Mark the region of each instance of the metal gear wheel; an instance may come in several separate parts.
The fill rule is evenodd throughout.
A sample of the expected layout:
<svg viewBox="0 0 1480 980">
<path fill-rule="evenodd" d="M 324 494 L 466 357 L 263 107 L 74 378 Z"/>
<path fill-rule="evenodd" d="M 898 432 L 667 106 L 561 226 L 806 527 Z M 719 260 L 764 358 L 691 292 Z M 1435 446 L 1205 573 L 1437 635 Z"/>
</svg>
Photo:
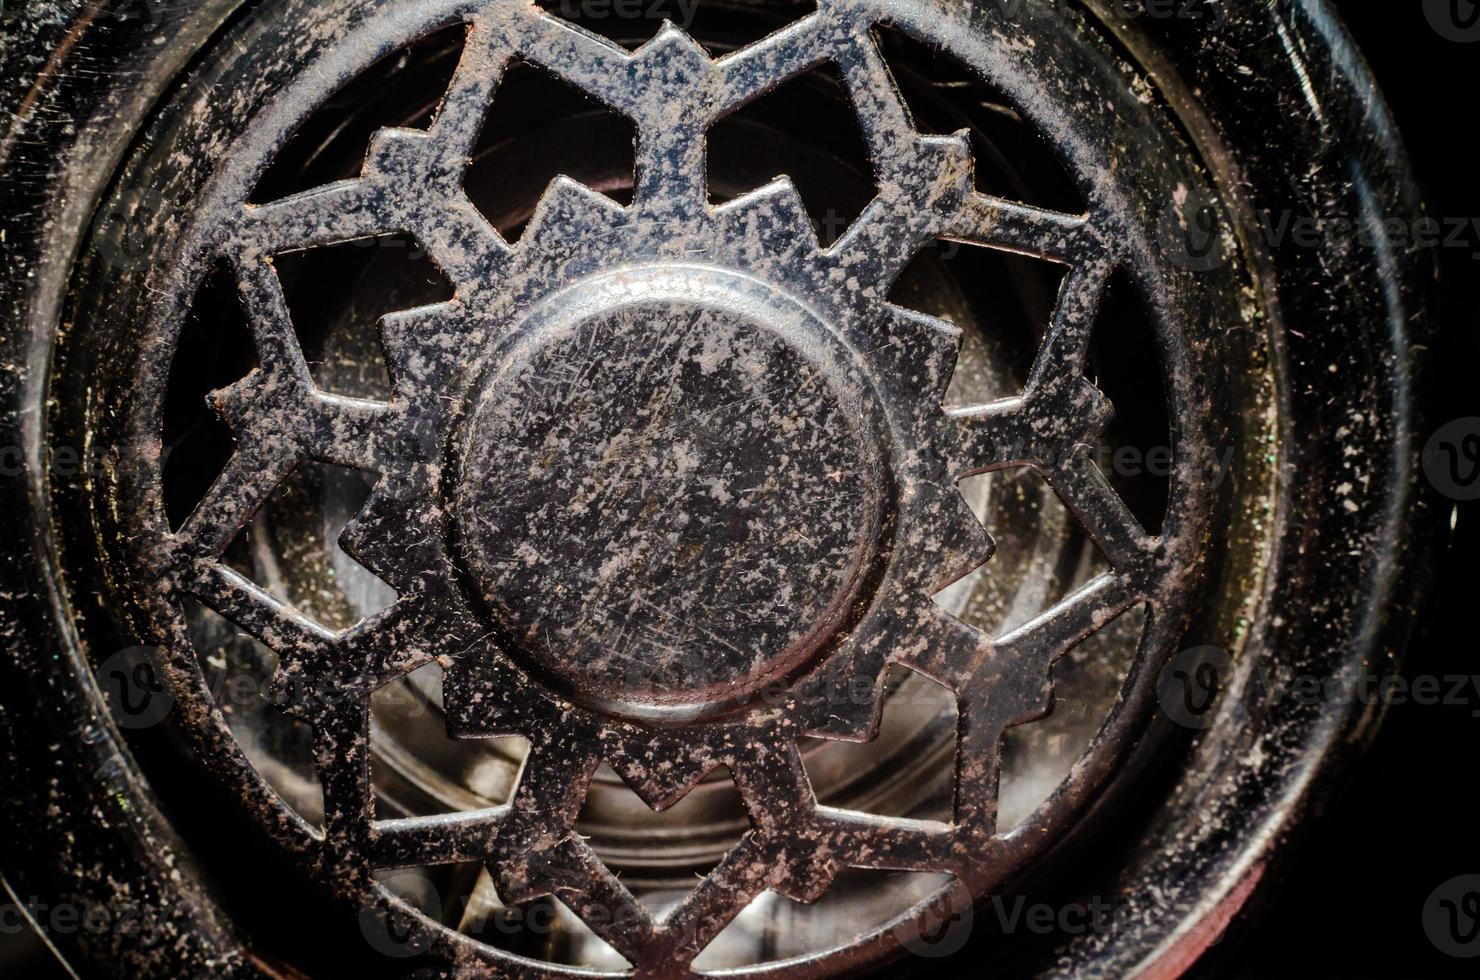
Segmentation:
<svg viewBox="0 0 1480 980">
<path fill-rule="evenodd" d="M 1294 51 L 1345 51 L 1308 18 L 1234 0 L 1219 23 L 1128 21 L 1100 0 L 1005 9 L 982 0 L 713 0 L 722 20 L 615 40 L 587 31 L 545 0 L 217 0 L 165 7 L 156 62 L 105 76 L 125 88 L 110 154 L 68 158 L 82 190 L 34 205 L 76 240 L 15 239 L 47 274 L 14 286 L 30 298 L 10 362 L 41 367 L 5 390 L 27 441 L 97 449 L 101 465 L 70 482 L 47 474 L 4 488 L 38 532 L 5 572 L 26 586 L 24 677 L 1 713 L 88 738 L 44 740 L 104 775 L 85 785 L 16 765 L 17 800 L 66 790 L 94 803 L 46 810 L 79 848 L 25 874 L 97 890 L 96 868 L 133 868 L 157 920 L 189 940 L 128 960 L 164 971 L 316 969 L 351 945 L 374 965 L 500 976 L 823 976 L 887 967 L 948 916 L 1025 886 L 1113 891 L 1131 912 L 1090 936 L 971 935 L 978 948 L 1082 973 L 1190 963 L 1249 891 L 1324 750 L 1364 718 L 1297 712 L 1278 690 L 1287 673 L 1336 677 L 1405 625 L 1348 606 L 1401 591 L 1389 568 L 1345 558 L 1388 554 L 1421 516 L 1404 461 L 1412 424 L 1409 367 L 1424 314 L 1417 257 L 1324 252 L 1308 268 L 1258 242 L 1252 214 L 1331 198 L 1412 211 L 1401 155 L 1346 75 L 1305 70 Z M 862 142 L 863 166 L 839 165 L 831 131 L 797 132 L 747 114 L 823 71 Z M 1138 401 L 1159 410 L 1169 471 L 1149 511 L 1099 459 Z M 403 238 L 426 251 L 413 277 L 446 279 L 439 299 L 400 283 L 315 276 L 307 255 Z M 138 731 L 104 716 L 111 650 L 143 643 L 169 703 L 168 716 Z M 1158 684 L 1201 641 L 1227 648 L 1208 734 L 1176 721 Z M 1264 148 L 1243 89 L 1249 69 L 1223 50 L 1258 64 L 1281 97 L 1339 92 Z M 577 122 L 536 104 L 518 133 L 489 148 L 484 129 L 526 69 L 576 93 Z M 571 955 L 467 923 L 541 906 L 606 944 Z M 821 909 L 792 942 L 709 959 L 732 924 L 774 937 L 787 899 Z M 391 883 L 406 870 L 449 869 L 473 907 L 435 910 Z M 962 283 L 932 264 L 942 244 L 1034 270 Z M 413 731 L 387 731 L 377 700 L 409 688 L 431 704 Z M 248 337 L 220 378 L 199 350 L 230 344 L 224 306 L 239 310 Z M 1005 788 L 1023 746 L 1056 756 L 1029 793 Z M 890 727 L 890 711 L 921 690 L 947 703 L 927 723 Z M 226 704 L 219 685 L 241 657 L 266 696 Z M 819 216 L 817 191 L 852 181 L 867 205 Z M 1342 508 L 1301 497 L 1301 483 L 1339 485 L 1353 491 Z M 1016 160 L 984 131 L 991 115 L 1011 123 Z M 1027 323 L 1008 342 L 993 317 L 1015 303 Z M 188 428 L 226 423 L 217 459 Z M 93 837 L 75 832 L 76 813 L 116 817 Z M 861 765 L 842 750 L 883 745 L 888 756 Z M 1366 183 L 1334 177 L 1333 146 Z M 62 71 L 65 90 L 103 74 Z M 1144 346 L 1104 331 L 1138 326 Z M 31 691 L 77 691 L 57 706 Z"/>
<path fill-rule="evenodd" d="M 886 11 L 835 2 L 763 41 L 717 60 L 673 25 L 631 54 L 524 3 L 398 9 L 362 27 L 411 38 L 455 13 L 468 19 L 467 46 L 429 128 L 376 131 L 359 177 L 259 205 L 248 203 L 252 169 L 237 166 L 220 181 L 177 280 L 188 285 L 221 258 L 234 269 L 257 348 L 258 368 L 212 398 L 238 440 L 231 462 L 184 524 L 159 549 L 162 589 L 199 599 L 278 652 L 272 698 L 314 726 L 329 845 L 374 869 L 438 859 L 486 860 L 505 904 L 556 894 L 643 974 L 683 968 L 735 914 L 764 890 L 814 901 L 844 866 L 944 872 L 975 894 L 1002 872 L 995 817 L 1002 733 L 1050 710 L 1050 667 L 1073 646 L 1136 603 L 1162 607 L 1164 590 L 1192 565 L 1201 516 L 1176 505 L 1161 535 L 1145 532 L 1096 466 L 1093 452 L 1112 409 L 1085 375 L 1091 327 L 1110 274 L 1129 257 L 1101 205 L 1074 216 L 978 193 L 969 138 L 918 133 L 871 32 Z M 504 67 L 518 58 L 540 66 L 632 119 L 638 133 L 635 187 L 628 207 L 565 177 L 552 183 L 516 245 L 504 240 L 465 196 L 462 173 Z M 835 244 L 823 248 L 790 178 L 713 207 L 705 185 L 705 133 L 711 124 L 792 76 L 830 60 L 840 70 L 874 160 L 881 193 Z M 296 338 L 272 258 L 285 252 L 394 232 L 413 233 L 456 287 L 451 301 L 388 315 L 381 324 L 394 395 L 384 403 L 340 397 L 317 388 Z M 1027 386 L 1017 397 L 948 411 L 942 407 L 960 342 L 957 327 L 889 303 L 888 290 L 922 246 L 941 238 L 1037 256 L 1070 267 Z M 346 551 L 398 592 L 389 608 L 344 630 L 329 631 L 253 584 L 221 558 L 253 513 L 300 463 L 313 460 L 377 473 L 373 495 L 341 539 Z M 931 596 L 989 560 L 994 545 L 956 485 L 974 474 L 1021 465 L 1041 472 L 1107 558 L 1109 570 L 1009 635 L 990 636 L 939 608 Z M 532 743 L 510 803 L 493 811 L 376 822 L 368 785 L 369 692 L 434 660 L 444 663 L 448 728 L 457 737 L 523 736 Z M 953 821 L 891 819 L 818 805 L 796 746 L 805 735 L 866 741 L 876 733 L 889 663 L 927 675 L 957 696 L 960 722 Z M 753 827 L 678 907 L 655 919 L 572 830 L 590 779 L 604 760 L 654 809 L 674 804 L 715 767 L 729 767 Z"/>
</svg>

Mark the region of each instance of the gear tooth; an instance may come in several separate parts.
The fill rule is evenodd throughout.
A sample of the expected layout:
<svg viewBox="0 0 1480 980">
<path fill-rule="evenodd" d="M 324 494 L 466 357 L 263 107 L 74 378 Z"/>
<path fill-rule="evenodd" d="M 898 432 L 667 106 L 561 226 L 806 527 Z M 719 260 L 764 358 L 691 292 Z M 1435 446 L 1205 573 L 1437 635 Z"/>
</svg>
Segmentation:
<svg viewBox="0 0 1480 980">
<path fill-rule="evenodd" d="M 206 397 L 207 403 L 234 433 L 240 433 L 249 427 L 252 408 L 259 395 L 262 373 L 260 368 L 253 370 L 237 381 L 222 388 L 211 391 Z"/>
<path fill-rule="evenodd" d="M 404 595 L 412 591 L 419 574 L 427 565 L 427 561 L 408 561 L 408 556 L 416 558 L 416 548 L 408 545 L 408 541 L 426 541 L 430 532 L 420 533 L 419 526 L 425 520 L 415 508 L 408 506 L 401 496 L 389 487 L 392 477 L 382 477 L 359 513 L 347 523 L 339 538 L 340 547 L 355 561 L 387 584 L 399 594 Z"/>
<path fill-rule="evenodd" d="M 443 703 L 449 736 L 455 738 L 530 736 L 536 725 L 534 698 L 524 696 L 534 688 L 488 642 L 468 651 L 469 655 L 456 658 L 446 669 L 443 687 Z"/>
<path fill-rule="evenodd" d="M 517 906 L 552 894 L 553 889 L 549 886 L 539 883 L 536 878 L 505 862 L 500 864 L 494 872 L 495 889 L 502 904 L 506 906 Z"/>
<path fill-rule="evenodd" d="M 567 176 L 559 175 L 552 181 L 541 198 L 520 240 L 549 248 L 563 236 L 561 229 L 581 228 L 578 245 L 614 232 L 626 223 L 626 211 L 612 199 Z"/>
<path fill-rule="evenodd" d="M 917 158 L 921 161 L 921 166 L 933 168 L 934 175 L 928 186 L 927 203 L 933 206 L 957 206 L 975 191 L 975 163 L 970 143 L 970 130 L 961 130 L 954 134 L 943 136 L 924 136 L 917 139 L 915 146 Z"/>
<path fill-rule="evenodd" d="M 760 188 L 741 196 L 717 208 L 714 215 L 719 241 L 760 241 L 769 255 L 799 250 L 815 254 L 821 248 L 816 229 L 797 188 L 789 176 L 783 176 Z"/>
<path fill-rule="evenodd" d="M 278 710 L 291 717 L 311 723 L 316 713 L 313 706 L 301 699 L 304 675 L 288 657 L 281 657 L 277 668 L 270 677 L 262 695 L 263 699 Z"/>
<path fill-rule="evenodd" d="M 528 851 L 500 860 L 490 869 L 500 901 L 506 905 L 515 905 L 556 894 L 573 882 L 580 882 L 585 875 L 585 867 L 580 858 L 579 848 L 567 842 L 541 849 Z"/>
<path fill-rule="evenodd" d="M 798 720 L 808 736 L 844 741 L 865 742 L 875 737 L 881 721 L 884 686 L 884 658 L 881 653 L 870 653 L 870 658 L 878 663 L 854 664 L 827 671 L 812 680 L 808 687 L 802 691 L 802 715 Z M 872 683 L 866 700 L 859 696 L 860 692 L 849 679 L 861 675 L 871 677 Z M 855 634 L 850 641 L 862 648 L 879 644 L 868 644 L 863 634 Z"/>
<path fill-rule="evenodd" d="M 1107 395 L 1093 383 L 1081 377 L 1078 381 L 1079 392 L 1075 399 L 1075 408 L 1082 408 L 1082 413 L 1085 420 L 1085 442 L 1091 441 L 1102 433 L 1114 418 L 1115 410 Z"/>
<path fill-rule="evenodd" d="M 941 488 L 946 498 L 947 519 L 950 529 L 943 537 L 943 547 L 950 555 L 940 573 L 942 581 L 934 584 L 933 589 L 943 588 L 980 567 L 992 558 L 996 550 L 995 540 L 975 515 L 959 488 L 953 485 Z"/>
<path fill-rule="evenodd" d="M 772 887 L 774 891 L 795 902 L 810 904 L 820 899 L 831 886 L 843 865 L 824 848 L 808 854 L 789 856 L 785 870 Z"/>
<path fill-rule="evenodd" d="M 605 759 L 611 767 L 644 802 L 655 811 L 666 809 L 685 797 L 701 780 L 722 764 L 707 753 L 700 753 L 676 744 L 667 752 L 640 752 L 620 751 L 609 754 Z"/>
<path fill-rule="evenodd" d="M 402 391 L 442 390 L 451 376 L 467 360 L 466 341 L 472 318 L 466 315 L 466 310 L 456 299 L 448 302 L 391 313 L 380 319 L 380 333 L 388 369 L 397 388 Z"/>
<path fill-rule="evenodd" d="M 902 389 L 901 394 L 907 403 L 921 405 L 924 418 L 936 415 L 951 383 L 962 340 L 962 331 L 948 321 L 887 303 L 871 335 L 861 339 L 876 374 Z"/>
<path fill-rule="evenodd" d="M 959 692 L 972 675 L 979 660 L 990 652 L 991 640 L 984 632 L 956 617 L 928 600 L 919 605 L 914 621 L 902 631 L 904 635 L 897 641 L 891 653 L 890 660 L 929 678 L 954 692 Z"/>
<path fill-rule="evenodd" d="M 930 561 L 910 563 L 909 573 L 919 588 L 932 595 L 944 589 L 989 561 L 996 552 L 995 541 L 973 512 L 957 486 L 949 483 L 943 485 L 928 483 L 919 486 L 918 520 L 921 526 L 939 529 L 939 535 L 920 545 L 921 551 L 928 551 Z"/>
<path fill-rule="evenodd" d="M 670 20 L 665 19 L 658 33 L 634 52 L 633 61 L 641 70 L 667 78 L 677 72 L 683 74 L 686 78 L 695 73 L 704 73 L 713 69 L 713 62 L 707 50 L 689 34 L 677 26 Z"/>
<path fill-rule="evenodd" d="M 430 136 L 422 130 L 399 128 L 381 128 L 372 134 L 362 169 L 362 174 L 367 177 L 405 178 L 418 175 L 423 169 L 433 146 Z"/>
</svg>

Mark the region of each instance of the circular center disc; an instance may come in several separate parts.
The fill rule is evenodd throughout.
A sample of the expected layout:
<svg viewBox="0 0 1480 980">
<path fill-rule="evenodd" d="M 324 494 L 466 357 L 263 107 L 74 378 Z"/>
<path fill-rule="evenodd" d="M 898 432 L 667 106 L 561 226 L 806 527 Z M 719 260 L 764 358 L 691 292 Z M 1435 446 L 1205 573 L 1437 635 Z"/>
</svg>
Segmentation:
<svg viewBox="0 0 1480 980">
<path fill-rule="evenodd" d="M 695 712 L 742 697 L 798 668 L 840 626 L 875 549 L 880 523 L 880 457 L 869 426 L 865 385 L 808 312 L 777 298 L 751 295 L 712 276 L 654 273 L 654 281 L 608 284 L 594 303 L 570 297 L 528 324 L 499 362 L 472 411 L 458 496 L 461 549 L 496 624 L 522 657 L 573 695 L 635 713 Z"/>
</svg>

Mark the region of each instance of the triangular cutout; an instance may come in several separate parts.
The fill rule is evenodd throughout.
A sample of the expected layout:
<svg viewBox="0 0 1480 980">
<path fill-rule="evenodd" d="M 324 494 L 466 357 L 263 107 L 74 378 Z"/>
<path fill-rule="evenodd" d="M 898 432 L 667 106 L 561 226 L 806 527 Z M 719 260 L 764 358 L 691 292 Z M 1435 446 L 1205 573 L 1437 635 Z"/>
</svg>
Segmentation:
<svg viewBox="0 0 1480 980">
<path fill-rule="evenodd" d="M 1114 705 L 1127 678 L 1145 628 L 1148 612 L 1143 605 L 1131 608 L 1074 647 L 1051 668 L 1055 707 L 1045 718 L 1008 729 L 1003 736 L 998 825 L 1001 833 L 1020 825 L 1053 793 L 1083 756 Z"/>
<path fill-rule="evenodd" d="M 428 125 L 448 88 L 466 38 L 466 25 L 457 24 L 432 34 L 384 56 L 337 91 L 301 124 L 265 170 L 250 198 L 252 203 L 265 203 L 338 180 L 359 176 L 372 133 L 381 128 L 423 128 Z"/>
<path fill-rule="evenodd" d="M 633 965 L 597 934 L 589 924 L 558 898 L 549 898 L 553 913 L 549 954 L 552 960 L 591 969 L 629 971 Z"/>
<path fill-rule="evenodd" d="M 475 882 L 449 921 L 460 932 L 488 946 L 538 961 L 590 970 L 619 972 L 629 970 L 632 965 L 559 898 L 548 896 L 513 905 L 505 905 L 499 897 L 490 874 L 480 866 Z"/>
<path fill-rule="evenodd" d="M 840 872 L 827 892 L 813 904 L 796 903 L 770 890 L 757 895 L 708 945 L 692 963 L 695 972 L 708 973 L 756 968 L 824 951 L 855 941 L 857 937 L 889 925 L 918 904 L 948 889 L 953 879 L 947 874 L 851 869 Z M 903 931 L 899 938 L 908 941 Z"/>
<path fill-rule="evenodd" d="M 263 695 L 279 661 L 276 654 L 215 611 L 193 599 L 183 600 L 187 628 L 206 684 L 242 753 L 287 807 L 313 827 L 323 830 L 323 793 L 314 762 L 313 733 L 310 726 L 275 709 Z"/>
<path fill-rule="evenodd" d="M 991 248 L 938 238 L 917 252 L 890 290 L 888 300 L 895 305 L 945 320 L 962 330 L 962 345 L 943 405 L 949 409 L 969 407 L 1020 394 L 1044 334 L 1052 318 L 1059 286 L 1067 270 L 1060 264 Z"/>
<path fill-rule="evenodd" d="M 374 476 L 361 471 L 315 462 L 305 462 L 296 467 L 229 545 L 222 559 L 274 598 L 292 607 L 300 616 L 334 632 L 347 629 L 391 605 L 395 591 L 344 552 L 337 541 L 344 527 L 368 498 Z"/>
<path fill-rule="evenodd" d="M 504 71 L 480 133 L 465 180 L 465 189 L 472 202 L 507 241 L 517 241 L 546 190 L 557 176 L 565 176 L 606 195 L 623 205 L 630 204 L 635 177 L 635 127 L 631 120 L 544 69 L 524 61 L 514 61 Z"/>
<path fill-rule="evenodd" d="M 524 738 L 455 739 L 448 736 L 442 701 L 443 666 L 434 661 L 374 691 L 371 698 L 371 773 L 376 792 L 376 819 L 385 819 L 479 811 L 508 802 L 529 744 Z"/>
<path fill-rule="evenodd" d="M 1133 515 L 1150 535 L 1159 534 L 1167 512 L 1174 455 L 1162 356 L 1156 339 L 1151 312 L 1128 276 L 1121 271 L 1111 279 L 1094 328 L 1090 360 L 1091 379 L 1115 407 L 1115 415 L 1103 436 L 1097 457 L 1098 464 Z"/>
<path fill-rule="evenodd" d="M 380 335 L 380 319 L 387 314 L 451 300 L 455 289 L 424 247 L 412 235 L 390 234 L 280 255 L 273 261 L 282 282 L 292 324 L 316 386 L 323 391 L 355 398 L 390 401 L 393 388 Z"/>
<path fill-rule="evenodd" d="M 823 805 L 883 816 L 949 822 L 952 814 L 951 799 L 955 762 L 957 706 L 952 692 L 919 673 L 894 664 L 886 675 L 885 696 L 878 735 L 866 743 L 813 739 L 803 749 L 804 764 L 819 801 Z"/>
<path fill-rule="evenodd" d="M 165 514 L 172 531 L 179 529 L 225 467 L 236 446 L 230 428 L 208 404 L 208 394 L 243 379 L 258 363 L 249 323 L 241 306 L 235 277 L 229 265 L 223 261 L 214 266 L 200 286 L 180 330 L 169 373 L 162 413 L 162 492 Z"/>
<path fill-rule="evenodd" d="M 484 869 L 476 861 L 378 870 L 374 872 L 375 879 L 392 900 L 390 914 L 369 904 L 359 913 L 359 924 L 364 938 L 375 953 L 396 959 L 407 960 L 426 950 L 438 940 L 439 926 L 455 930 L 471 903 L 470 895 Z"/>
<path fill-rule="evenodd" d="M 1012 106 L 1009 100 L 972 69 L 942 50 L 924 43 L 895 28 L 880 25 L 875 31 L 881 50 L 920 132 L 946 136 L 966 129 L 972 145 L 978 189 L 982 192 L 1066 213 L 1081 213 L 1085 207 L 1083 198 L 1051 143 Z"/>
<path fill-rule="evenodd" d="M 586 799 L 575 824 L 576 832 L 587 838 L 600 857 L 613 871 L 637 873 L 650 868 L 655 857 L 676 872 L 651 884 L 661 890 L 671 891 L 673 881 L 690 888 L 727 853 L 750 827 L 745 807 L 729 769 L 723 765 L 711 771 L 679 801 L 661 811 L 655 811 L 605 762 L 594 774 Z M 634 885 L 634 892 L 641 901 L 645 893 Z M 661 848 L 662 855 L 655 855 L 653 847 Z"/>
<path fill-rule="evenodd" d="M 1110 568 L 1105 558 L 1045 479 L 1029 466 L 995 471 L 961 481 L 959 485 L 969 505 L 992 534 L 998 546 L 991 563 L 934 595 L 934 602 L 944 610 L 991 635 L 1000 636 L 1033 619 L 1097 575 Z"/>
<path fill-rule="evenodd" d="M 709 132 L 707 170 L 710 200 L 719 205 L 757 189 L 784 175 L 792 178 L 823 245 L 832 245 L 859 216 L 878 193 L 874 166 L 856 112 L 837 69 L 827 65 L 790 80 L 771 93 L 720 120 Z"/>
</svg>

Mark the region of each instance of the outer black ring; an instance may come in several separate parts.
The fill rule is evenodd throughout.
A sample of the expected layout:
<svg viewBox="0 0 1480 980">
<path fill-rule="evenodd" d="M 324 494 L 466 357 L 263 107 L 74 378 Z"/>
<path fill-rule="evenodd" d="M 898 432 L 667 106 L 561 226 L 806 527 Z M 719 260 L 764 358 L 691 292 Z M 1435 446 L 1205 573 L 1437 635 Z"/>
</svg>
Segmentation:
<svg viewBox="0 0 1480 980">
<path fill-rule="evenodd" d="M 85 906 L 116 907 L 118 882 L 128 882 L 141 925 L 138 930 L 81 931 L 53 937 L 69 962 L 136 975 L 259 974 L 269 953 L 250 949 L 221 911 L 151 800 L 120 735 L 99 711 L 100 698 L 54 573 L 45 519 L 41 400 L 71 261 L 116 164 L 174 78 L 231 16 L 234 0 L 155 0 L 145 16 L 121 21 L 104 4 L 34 3 L 6 21 L 9 42 L 0 57 L 0 108 L 7 127 L 0 139 L 0 220 L 8 255 L 0 285 L 3 424 L 18 474 L 0 482 L 0 516 L 9 546 L 0 551 L 0 619 L 8 654 L 0 663 L 0 802 L 6 821 L 5 881 L 16 895 Z M 1437 537 L 1433 510 L 1417 483 L 1424 425 L 1423 370 L 1415 351 L 1427 345 L 1434 261 L 1427 252 L 1356 245 L 1343 250 L 1302 250 L 1292 244 L 1266 252 L 1259 285 L 1285 352 L 1289 397 L 1280 516 L 1285 565 L 1265 596 L 1271 615 L 1254 641 L 1279 652 L 1292 672 L 1325 677 L 1394 661 L 1412 631 Z M 1225 0 L 1219 23 L 1175 18 L 1125 23 L 1120 40 L 1143 61 L 1199 90 L 1200 106 L 1175 106 L 1224 186 L 1241 188 L 1245 232 L 1258 213 L 1416 218 L 1422 209 L 1401 147 L 1369 73 L 1323 0 L 1280 4 Z M 1195 961 L 1268 877 L 1278 850 L 1319 805 L 1350 745 L 1371 736 L 1377 713 L 1360 705 L 1298 706 L 1275 680 L 1245 685 L 1179 776 L 1180 813 L 1195 812 L 1208 832 L 1180 837 L 1177 805 L 1149 821 L 1139 845 L 1141 869 L 1157 867 L 1160 895 L 1136 894 L 1110 931 L 1067 944 L 1077 972 L 1171 974 Z M 1355 513 L 1307 491 L 1336 477 L 1349 448 L 1371 464 L 1371 490 Z M 1330 364 L 1341 364 L 1370 385 L 1331 384 Z M 1334 435 L 1356 416 L 1372 420 L 1341 439 Z M 1294 172 L 1291 161 L 1322 163 Z"/>
</svg>

